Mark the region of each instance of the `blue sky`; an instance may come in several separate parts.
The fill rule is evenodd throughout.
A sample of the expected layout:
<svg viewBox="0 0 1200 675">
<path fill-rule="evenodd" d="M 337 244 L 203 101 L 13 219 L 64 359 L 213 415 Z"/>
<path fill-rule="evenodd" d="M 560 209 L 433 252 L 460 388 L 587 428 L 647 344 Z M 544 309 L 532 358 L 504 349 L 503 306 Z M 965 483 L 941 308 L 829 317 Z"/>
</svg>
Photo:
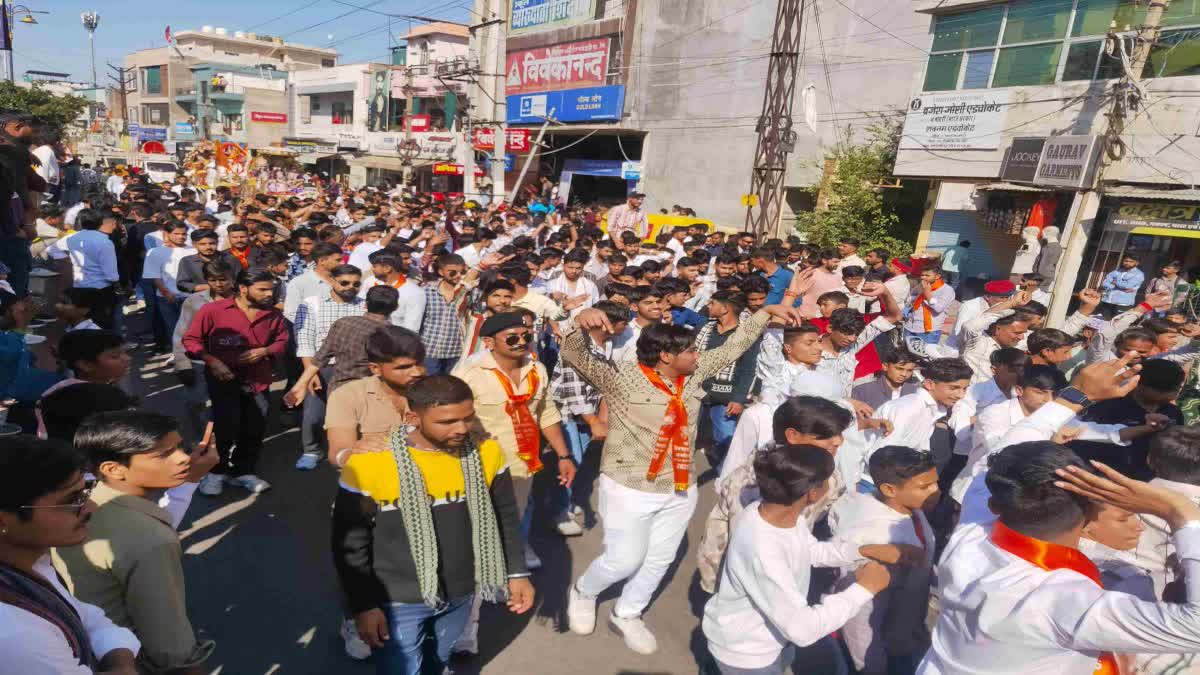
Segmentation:
<svg viewBox="0 0 1200 675">
<path fill-rule="evenodd" d="M 165 45 L 164 29 L 169 24 L 173 31 L 198 30 L 202 25 L 223 26 L 232 34 L 236 30 L 252 30 L 257 33 L 283 36 L 286 41 L 338 49 L 341 63 L 384 58 L 388 51 L 387 17 L 370 11 L 362 11 L 333 0 L 132 0 L 22 0 L 31 9 L 51 12 L 36 15 L 36 26 L 16 22 L 14 29 L 15 69 L 18 79 L 27 69 L 70 73 L 74 81 L 90 81 L 90 60 L 87 35 L 79 18 L 82 11 L 96 11 L 102 16 L 96 35 L 97 77 L 104 83 L 108 62 L 119 65 L 127 52 Z M 412 14 L 465 22 L 472 0 L 345 0 L 351 4 L 393 14 Z M 393 33 L 400 36 L 409 28 L 406 21 L 393 21 Z"/>
</svg>

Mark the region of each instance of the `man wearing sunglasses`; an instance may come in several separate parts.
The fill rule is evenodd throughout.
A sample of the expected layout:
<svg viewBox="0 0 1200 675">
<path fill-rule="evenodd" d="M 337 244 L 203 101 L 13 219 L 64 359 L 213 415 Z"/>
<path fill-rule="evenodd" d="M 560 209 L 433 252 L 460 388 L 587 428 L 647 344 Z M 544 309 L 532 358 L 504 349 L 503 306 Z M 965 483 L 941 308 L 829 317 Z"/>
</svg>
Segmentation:
<svg viewBox="0 0 1200 675">
<path fill-rule="evenodd" d="M 84 474 L 85 460 L 69 444 L 26 436 L 7 437 L 0 458 L 0 652 L 5 673 L 68 673 L 97 671 L 123 675 L 136 675 L 135 656 L 142 648 L 134 634 L 106 617 L 102 609 L 77 599 L 68 591 L 53 568 L 49 554 L 51 547 L 76 546 L 88 536 L 88 522 L 95 509 Z"/>
<path fill-rule="evenodd" d="M 560 414 L 550 395 L 550 379 L 544 365 L 530 355 L 536 335 L 523 312 L 493 314 L 480 327 L 486 352 L 459 365 L 453 374 L 467 382 L 474 393 L 477 416 L 485 432 L 498 440 L 513 473 L 519 504 L 528 502 L 522 522 L 522 534 L 527 542 L 532 516 L 531 477 L 542 468 L 542 435 L 558 457 L 554 460 L 561 484 L 569 485 L 576 469 L 562 431 Z M 537 568 L 541 563 L 527 543 L 525 556 L 531 567 Z"/>
<path fill-rule="evenodd" d="M 297 353 L 306 371 L 313 367 L 313 358 L 324 342 L 334 322 L 344 317 L 365 315 L 366 311 L 365 299 L 358 296 L 362 287 L 362 272 L 356 266 L 345 264 L 335 267 L 331 272 L 331 289 L 325 297 L 314 296 L 304 299 L 297 311 L 294 325 L 297 337 Z M 326 405 L 326 388 L 334 374 L 333 359 L 317 375 L 308 381 L 309 396 L 304 397 L 301 428 L 302 454 L 295 464 L 298 470 L 312 470 L 317 466 L 323 453 L 321 446 Z"/>
</svg>

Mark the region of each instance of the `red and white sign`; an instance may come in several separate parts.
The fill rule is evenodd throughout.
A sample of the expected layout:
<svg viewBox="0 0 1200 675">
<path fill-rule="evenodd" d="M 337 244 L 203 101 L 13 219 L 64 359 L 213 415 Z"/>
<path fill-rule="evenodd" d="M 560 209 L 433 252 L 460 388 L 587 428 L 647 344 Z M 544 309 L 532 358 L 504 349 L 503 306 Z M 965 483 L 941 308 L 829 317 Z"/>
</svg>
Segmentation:
<svg viewBox="0 0 1200 675">
<path fill-rule="evenodd" d="M 164 144 L 158 141 L 147 141 L 142 145 L 141 152 L 145 154 L 165 154 L 166 150 Z"/>
<path fill-rule="evenodd" d="M 430 130 L 431 122 L 429 114 L 415 114 L 405 117 L 406 122 L 411 125 L 411 131 L 416 132 L 425 132 Z"/>
<path fill-rule="evenodd" d="M 516 129 L 508 128 L 506 132 L 505 150 L 509 152 L 526 153 L 531 149 L 530 129 Z M 473 145 L 476 150 L 485 151 L 492 151 L 495 146 L 495 131 L 493 127 L 478 127 L 473 129 Z"/>
<path fill-rule="evenodd" d="M 606 82 L 610 44 L 609 38 L 600 38 L 507 53 L 506 76 L 506 95 L 559 90 L 593 86 L 604 86 Z"/>
<path fill-rule="evenodd" d="M 464 169 L 461 164 L 449 163 L 435 163 L 432 168 L 432 173 L 436 175 L 455 175 L 460 176 L 464 174 Z M 484 175 L 483 168 L 477 165 L 474 168 L 474 176 L 479 177 Z"/>
<path fill-rule="evenodd" d="M 268 123 L 283 124 L 287 123 L 288 119 L 286 113 L 264 112 L 252 111 L 250 114 L 250 120 L 253 122 Z"/>
</svg>

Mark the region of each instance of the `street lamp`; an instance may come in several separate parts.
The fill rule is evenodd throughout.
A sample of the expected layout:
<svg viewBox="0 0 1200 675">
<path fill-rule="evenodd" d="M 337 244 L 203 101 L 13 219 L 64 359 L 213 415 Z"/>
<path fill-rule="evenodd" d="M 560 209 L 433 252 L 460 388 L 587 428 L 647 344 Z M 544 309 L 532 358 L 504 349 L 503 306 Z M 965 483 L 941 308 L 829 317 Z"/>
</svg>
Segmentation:
<svg viewBox="0 0 1200 675">
<path fill-rule="evenodd" d="M 89 34 L 89 38 L 91 54 L 91 64 L 93 89 L 98 86 L 95 63 L 94 34 L 98 26 L 100 20 L 100 16 L 97 12 L 88 11 L 81 13 L 81 20 L 83 25 Z"/>
<path fill-rule="evenodd" d="M 12 47 L 12 38 L 14 25 L 16 16 L 21 15 L 20 22 L 25 24 L 34 25 L 39 23 L 33 14 L 48 14 L 51 12 L 43 11 L 33 10 L 23 5 L 9 5 L 0 0 L 0 3 L 5 7 L 7 16 L 5 18 L 7 24 L 9 43 L 6 47 L 8 54 L 8 81 L 14 81 L 14 53 Z"/>
</svg>

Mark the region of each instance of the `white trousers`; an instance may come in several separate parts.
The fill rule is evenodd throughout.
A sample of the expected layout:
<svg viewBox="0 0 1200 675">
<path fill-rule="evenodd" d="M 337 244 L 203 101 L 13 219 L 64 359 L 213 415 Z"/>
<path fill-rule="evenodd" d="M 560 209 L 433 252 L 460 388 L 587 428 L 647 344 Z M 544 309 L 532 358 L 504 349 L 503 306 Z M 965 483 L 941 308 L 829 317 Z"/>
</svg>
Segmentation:
<svg viewBox="0 0 1200 675">
<path fill-rule="evenodd" d="M 614 608 L 614 613 L 621 618 L 633 618 L 642 614 L 669 567 L 677 556 L 679 547 L 697 503 L 697 490 L 695 486 L 690 487 L 685 497 L 674 494 L 649 493 L 623 486 L 602 473 L 598 481 L 598 508 L 604 529 L 602 554 L 592 562 L 576 584 L 578 591 L 589 596 L 596 596 L 613 584 L 628 579 Z"/>
</svg>

